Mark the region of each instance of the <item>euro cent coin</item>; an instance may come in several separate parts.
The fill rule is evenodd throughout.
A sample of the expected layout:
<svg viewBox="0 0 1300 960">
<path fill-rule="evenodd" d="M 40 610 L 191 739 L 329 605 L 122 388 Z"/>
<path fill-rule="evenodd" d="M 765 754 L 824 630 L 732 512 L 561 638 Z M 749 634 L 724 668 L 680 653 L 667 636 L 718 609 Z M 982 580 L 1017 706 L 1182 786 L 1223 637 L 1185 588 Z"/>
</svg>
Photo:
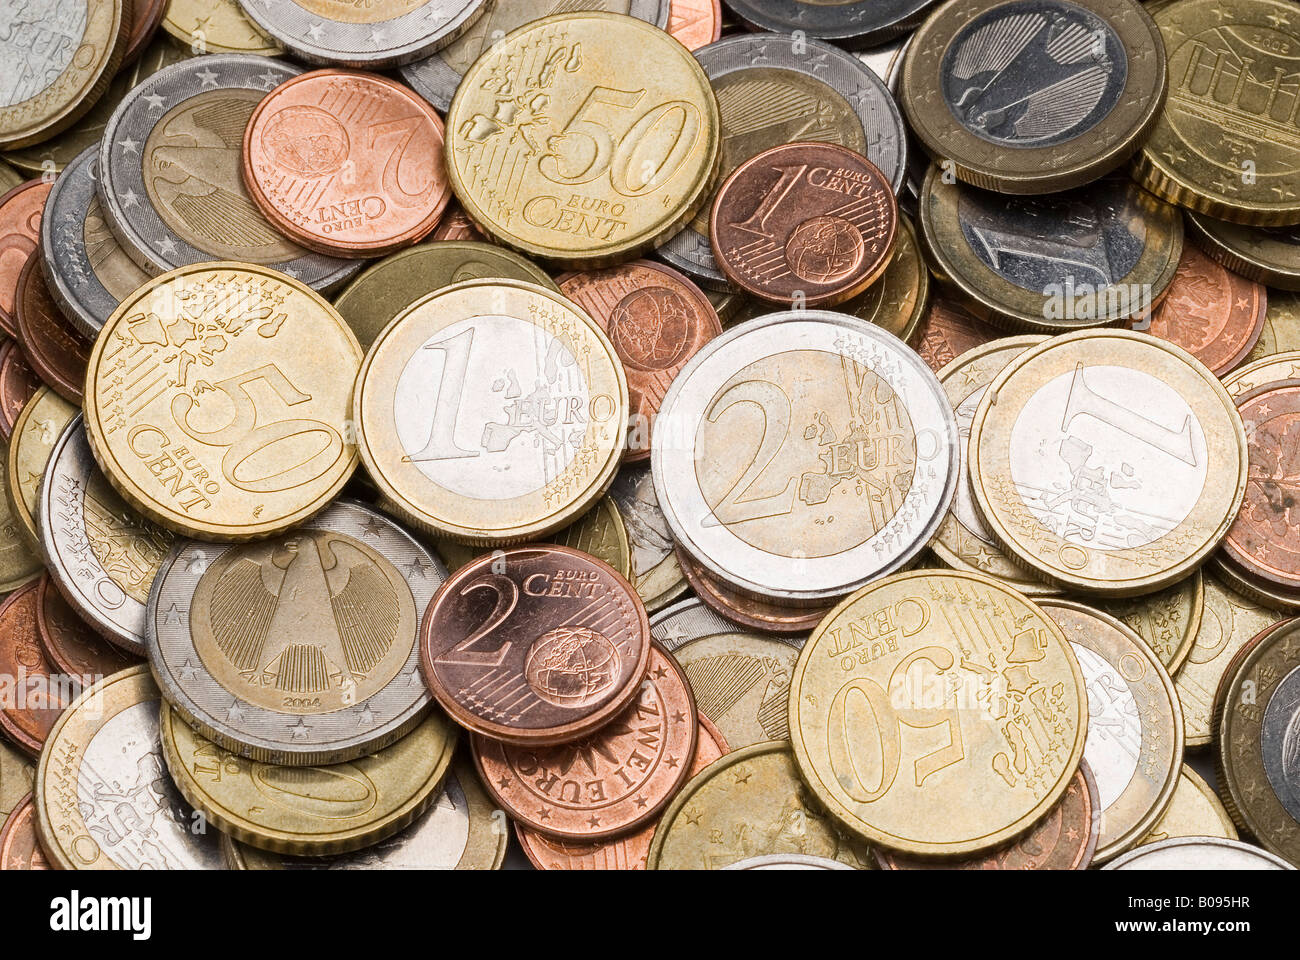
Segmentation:
<svg viewBox="0 0 1300 960">
<path fill-rule="evenodd" d="M 18 420 L 10 440 L 7 464 L 7 488 L 14 516 L 18 519 L 22 534 L 33 549 L 39 549 L 39 536 L 36 528 L 40 488 L 56 442 L 68 423 L 76 414 L 76 407 L 47 387 L 43 387 L 29 400 Z"/>
<path fill-rule="evenodd" d="M 178 45 L 196 55 L 230 53 L 278 56 L 284 53 L 284 49 L 247 18 L 237 0 L 168 0 L 166 11 L 161 27 Z"/>
<path fill-rule="evenodd" d="M 40 251 L 30 257 L 20 276 L 15 301 L 19 338 L 29 364 L 39 377 L 65 399 L 78 405 L 82 403 L 86 368 L 92 343 L 69 323 L 51 295 L 46 279 Z"/>
<path fill-rule="evenodd" d="M 1138 846 L 1159 842 L 1175 837 L 1217 837 L 1237 841 L 1238 833 L 1229 814 L 1215 792 L 1188 764 L 1184 764 L 1170 806 Z"/>
<path fill-rule="evenodd" d="M 23 268 L 37 249 L 42 217 L 52 185 L 44 180 L 32 180 L 15 187 L 0 197 L 0 330 L 12 337 L 17 337 L 16 298 L 19 279 Z"/>
<path fill-rule="evenodd" d="M 50 869 L 39 842 L 34 805 L 29 793 L 9 815 L 0 829 L 0 870 L 39 870 Z"/>
</svg>

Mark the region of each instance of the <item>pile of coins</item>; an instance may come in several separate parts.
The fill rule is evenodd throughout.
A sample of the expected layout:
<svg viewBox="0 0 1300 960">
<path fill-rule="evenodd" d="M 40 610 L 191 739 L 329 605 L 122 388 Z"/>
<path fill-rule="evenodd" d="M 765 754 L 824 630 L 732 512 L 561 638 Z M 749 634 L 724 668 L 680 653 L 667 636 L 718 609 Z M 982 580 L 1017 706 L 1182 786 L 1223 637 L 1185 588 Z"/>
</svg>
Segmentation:
<svg viewBox="0 0 1300 960">
<path fill-rule="evenodd" d="M 1300 863 L 1300 618 L 1300 242 L 1300 10 L 1283 0 L 844 0 L 591 0 L 544 5 L 524 0 L 0 0 L 0 184 L 0 430 L 6 440 L 0 507 L 0 868 L 499 868 L 507 858 L 542 869 L 879 869 L 1289 868 Z"/>
</svg>

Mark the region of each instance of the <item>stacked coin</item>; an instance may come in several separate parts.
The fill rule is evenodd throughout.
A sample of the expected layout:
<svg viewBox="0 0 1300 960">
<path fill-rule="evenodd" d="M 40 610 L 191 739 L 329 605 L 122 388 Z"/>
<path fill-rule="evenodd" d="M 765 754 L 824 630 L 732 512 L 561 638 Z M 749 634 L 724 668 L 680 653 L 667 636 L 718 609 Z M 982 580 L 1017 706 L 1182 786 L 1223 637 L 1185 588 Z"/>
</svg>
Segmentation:
<svg viewBox="0 0 1300 960">
<path fill-rule="evenodd" d="M 0 869 L 178 868 L 899 869 L 1271 868 L 1300 865 L 1300 626 L 1300 558 L 1292 426 L 1300 411 L 1300 192 L 1291 155 L 1299 92 L 1283 52 L 1300 42 L 1300 14 L 1282 0 L 972 0 L 829 3 L 799 0 L 588 0 L 545 6 L 519 0 L 60 0 L 41 16 L 21 0 L 0 0 L 1 52 L 21 65 L 0 94 L 0 524 L 0 790 Z"/>
</svg>

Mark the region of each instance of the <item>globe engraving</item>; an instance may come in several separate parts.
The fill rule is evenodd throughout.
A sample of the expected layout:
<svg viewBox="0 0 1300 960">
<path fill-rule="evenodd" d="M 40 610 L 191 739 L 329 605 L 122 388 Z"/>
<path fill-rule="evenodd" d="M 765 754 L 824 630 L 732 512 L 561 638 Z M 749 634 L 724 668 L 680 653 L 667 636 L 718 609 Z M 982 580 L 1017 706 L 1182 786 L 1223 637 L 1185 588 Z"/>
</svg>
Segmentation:
<svg viewBox="0 0 1300 960">
<path fill-rule="evenodd" d="M 803 280 L 816 283 L 829 283 L 849 275 L 863 260 L 865 249 L 862 234 L 854 224 L 840 217 L 822 216 L 803 221 L 791 234 L 786 244 L 785 255 L 791 270 Z"/>
<path fill-rule="evenodd" d="M 569 707 L 584 706 L 597 700 L 614 686 L 620 673 L 621 657 L 613 642 L 603 635 L 586 627 L 563 626 L 548 632 L 537 639 L 527 654 L 524 667 L 526 681 L 539 698 L 558 706 Z"/>
</svg>

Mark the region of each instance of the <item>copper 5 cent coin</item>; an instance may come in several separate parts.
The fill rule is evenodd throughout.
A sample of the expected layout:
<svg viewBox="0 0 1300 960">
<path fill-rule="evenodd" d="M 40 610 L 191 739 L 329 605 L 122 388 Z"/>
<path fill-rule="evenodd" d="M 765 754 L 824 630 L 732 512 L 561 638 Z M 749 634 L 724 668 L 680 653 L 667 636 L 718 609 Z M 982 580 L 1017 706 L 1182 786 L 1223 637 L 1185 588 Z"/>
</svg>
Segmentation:
<svg viewBox="0 0 1300 960">
<path fill-rule="evenodd" d="M 244 138 L 243 172 L 251 197 L 270 222 L 297 243 L 319 252 L 347 257 L 379 256 L 419 241 L 434 228 L 449 199 L 450 190 L 442 158 L 444 125 L 430 105 L 408 88 L 379 75 L 329 69 L 303 74 L 276 87 L 252 112 Z"/>
<path fill-rule="evenodd" d="M 67 400 L 77 404 L 82 402 L 85 376 L 92 344 L 70 325 L 52 298 L 45 277 L 41 255 L 38 251 L 30 257 L 20 276 L 15 299 L 16 317 L 24 353 L 29 363 L 41 379 Z"/>
<path fill-rule="evenodd" d="M 41 180 L 32 180 L 14 188 L 0 197 L 0 329 L 12 337 L 18 336 L 15 312 L 16 293 L 21 272 L 27 261 L 37 248 L 43 210 L 52 185 Z"/>
<path fill-rule="evenodd" d="M 524 746 L 548 745 L 577 740 L 602 728 L 633 701 L 648 670 L 651 632 L 643 605 L 631 584 L 606 564 L 574 549 L 539 545 L 495 552 L 463 566 L 437 591 L 421 623 L 420 666 L 435 697 L 458 723 L 486 736 Z"/>
<path fill-rule="evenodd" d="M 817 306 L 840 303 L 866 290 L 883 272 L 889 261 L 898 221 L 897 205 L 890 183 L 872 162 L 848 148 L 826 143 L 791 143 L 764 151 L 737 167 L 718 191 L 709 225 L 714 257 L 732 285 L 753 296 L 775 303 Z"/>
</svg>

